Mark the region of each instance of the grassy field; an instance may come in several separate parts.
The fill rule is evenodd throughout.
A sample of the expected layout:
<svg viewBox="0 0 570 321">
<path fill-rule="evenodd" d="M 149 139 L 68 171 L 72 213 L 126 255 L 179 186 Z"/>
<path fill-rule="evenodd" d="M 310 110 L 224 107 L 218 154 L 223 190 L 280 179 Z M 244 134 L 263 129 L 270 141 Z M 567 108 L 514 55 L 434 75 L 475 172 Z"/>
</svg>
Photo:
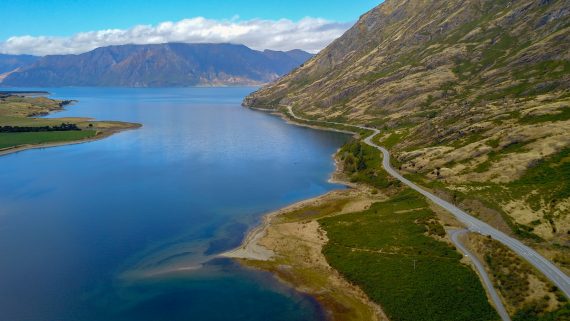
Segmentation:
<svg viewBox="0 0 570 321">
<path fill-rule="evenodd" d="M 63 101 L 51 99 L 44 97 L 9 96 L 0 98 L 1 107 L 0 110 L 0 117 L 10 116 L 19 118 L 30 117 L 47 114 L 54 111 L 61 110 L 64 105 L 70 103 L 70 101 Z"/>
<path fill-rule="evenodd" d="M 329 263 L 350 281 L 358 285 L 376 302 L 380 304 L 391 320 L 429 321 L 446 320 L 497 320 L 498 316 L 488 301 L 477 275 L 467 266 L 460 262 L 461 256 L 453 247 L 438 239 L 446 233 L 421 196 L 410 190 L 406 190 L 388 201 L 374 204 L 370 209 L 360 212 L 324 218 L 318 220 L 330 240 L 323 251 Z"/>
<path fill-rule="evenodd" d="M 119 122 L 106 122 L 95 121 L 85 118 L 38 118 L 35 116 L 45 115 L 55 111 L 62 110 L 63 106 L 68 105 L 72 101 L 63 101 L 51 99 L 44 97 L 36 97 L 4 96 L 0 98 L 0 126 L 20 127 L 20 131 L 24 127 L 59 127 L 63 124 L 73 124 L 78 127 L 73 130 L 67 130 L 41 131 L 34 132 L 28 129 L 21 132 L 4 132 L 0 133 L 0 150 L 27 145 L 37 145 L 55 143 L 62 143 L 82 140 L 100 135 L 111 134 L 117 131 L 139 127 L 141 125 Z"/>
<path fill-rule="evenodd" d="M 309 219 L 313 220 L 340 212 L 343 208 L 349 201 L 349 199 L 338 199 L 340 200 L 330 201 L 323 204 L 317 205 L 306 206 L 299 209 L 284 214 L 280 216 L 280 220 L 282 220 L 285 222 L 292 222 L 301 221 Z"/>
<path fill-rule="evenodd" d="M 0 116 L 0 126 L 20 126 L 24 127 L 31 126 L 51 126 L 60 125 L 63 121 L 61 119 L 41 118 L 24 117 L 4 116 Z M 1 102 L 0 105 L 1 107 Z"/>
<path fill-rule="evenodd" d="M 92 130 L 84 130 L 82 131 L 65 131 L 43 132 L 17 133 L 0 133 L 0 149 L 16 146 L 35 144 L 44 144 L 60 142 L 67 142 L 80 140 L 96 136 L 96 132 Z"/>
</svg>

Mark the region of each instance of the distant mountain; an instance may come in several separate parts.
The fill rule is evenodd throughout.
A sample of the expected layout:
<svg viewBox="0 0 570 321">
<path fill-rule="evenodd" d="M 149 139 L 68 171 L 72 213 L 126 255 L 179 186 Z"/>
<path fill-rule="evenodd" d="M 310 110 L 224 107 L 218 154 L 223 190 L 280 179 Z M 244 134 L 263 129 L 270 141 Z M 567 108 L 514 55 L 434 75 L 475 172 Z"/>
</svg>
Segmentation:
<svg viewBox="0 0 570 321">
<path fill-rule="evenodd" d="M 32 64 L 6 76 L 0 84 L 4 86 L 32 86 L 43 87 L 66 86 L 103 86 L 148 87 L 215 85 L 254 85 L 270 82 L 298 67 L 311 57 L 309 53 L 299 50 L 284 52 L 267 50 L 262 52 L 251 49 L 243 45 L 225 44 L 195 44 L 169 43 L 152 45 L 126 45 L 103 47 L 78 55 L 56 55 L 43 57 Z"/>
<path fill-rule="evenodd" d="M 13 71 L 18 68 L 30 65 L 37 61 L 40 57 L 33 56 L 29 55 L 12 55 L 0 54 L 0 74 L 2 74 Z"/>
</svg>

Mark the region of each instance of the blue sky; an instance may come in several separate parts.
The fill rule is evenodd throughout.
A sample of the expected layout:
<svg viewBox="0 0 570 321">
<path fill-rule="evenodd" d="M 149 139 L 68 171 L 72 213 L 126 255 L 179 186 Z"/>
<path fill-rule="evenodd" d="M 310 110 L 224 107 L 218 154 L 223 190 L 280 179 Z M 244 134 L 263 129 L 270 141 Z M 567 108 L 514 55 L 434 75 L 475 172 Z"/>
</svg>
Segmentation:
<svg viewBox="0 0 570 321">
<path fill-rule="evenodd" d="M 198 43 L 228 43 L 243 44 L 257 50 L 284 50 L 301 49 L 314 53 L 318 52 L 344 33 L 361 15 L 379 4 L 382 0 L 279 0 L 213 0 L 205 1 L 183 0 L 0 0 L 0 54 L 31 54 L 40 56 L 58 54 L 79 54 L 101 47 L 128 44 L 153 44 L 173 42 Z"/>
<path fill-rule="evenodd" d="M 232 18 L 237 15 L 244 20 L 259 18 L 273 20 L 284 18 L 294 20 L 309 16 L 340 22 L 354 21 L 362 14 L 382 2 L 378 0 L 280 0 L 211 0 L 205 1 L 183 0 L 18 0 L 1 0 L 2 24 L 0 31 L 0 42 L 10 37 L 27 35 L 38 36 L 69 36 L 79 32 L 116 28 L 125 29 L 141 24 L 157 24 L 164 21 L 177 21 L 198 16 L 219 20 Z"/>
</svg>

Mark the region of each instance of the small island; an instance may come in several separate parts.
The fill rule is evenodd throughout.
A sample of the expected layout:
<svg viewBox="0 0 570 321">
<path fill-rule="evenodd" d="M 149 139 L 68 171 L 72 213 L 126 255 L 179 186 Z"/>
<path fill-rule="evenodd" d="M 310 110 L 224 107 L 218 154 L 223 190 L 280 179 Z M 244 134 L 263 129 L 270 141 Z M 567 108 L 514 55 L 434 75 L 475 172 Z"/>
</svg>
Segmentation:
<svg viewBox="0 0 570 321">
<path fill-rule="evenodd" d="M 19 92 L 0 92 L 0 156 L 28 149 L 58 146 L 62 145 L 80 143 L 104 138 L 118 132 L 141 127 L 141 124 L 113 121 L 98 121 L 88 118 L 40 118 L 50 113 L 63 110 L 65 106 L 72 104 L 74 100 L 57 100 L 37 95 L 41 93 Z"/>
</svg>

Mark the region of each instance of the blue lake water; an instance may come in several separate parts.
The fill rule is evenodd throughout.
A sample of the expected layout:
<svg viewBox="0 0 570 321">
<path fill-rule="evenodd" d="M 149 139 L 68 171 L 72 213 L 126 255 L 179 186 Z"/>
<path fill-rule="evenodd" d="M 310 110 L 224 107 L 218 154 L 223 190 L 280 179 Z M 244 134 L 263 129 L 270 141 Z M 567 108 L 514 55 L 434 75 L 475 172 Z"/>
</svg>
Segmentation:
<svg viewBox="0 0 570 321">
<path fill-rule="evenodd" d="M 242 108 L 241 99 L 255 88 L 116 89 L 108 88 L 49 88 L 53 98 L 76 99 L 80 102 L 50 117 L 86 116 L 102 120 L 118 120 L 142 123 L 142 129 L 124 132 L 96 142 L 27 151 L 0 157 L 0 320 L 8 321 L 219 320 L 321 320 L 322 312 L 314 300 L 281 284 L 269 274 L 244 268 L 228 259 L 216 259 L 216 254 L 238 246 L 248 229 L 257 224 L 264 213 L 342 186 L 327 183 L 334 166 L 331 156 L 348 136 L 288 125 L 277 117 Z"/>
</svg>

